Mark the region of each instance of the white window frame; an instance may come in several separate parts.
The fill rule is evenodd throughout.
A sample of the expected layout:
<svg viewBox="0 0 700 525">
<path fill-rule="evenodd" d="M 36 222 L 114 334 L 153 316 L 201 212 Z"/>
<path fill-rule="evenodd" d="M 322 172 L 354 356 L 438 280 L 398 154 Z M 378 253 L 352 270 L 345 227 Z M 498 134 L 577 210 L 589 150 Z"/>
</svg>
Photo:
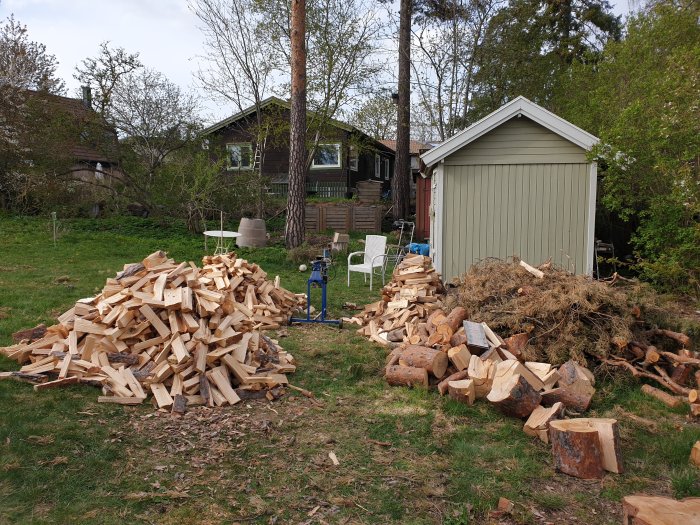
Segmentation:
<svg viewBox="0 0 700 525">
<path fill-rule="evenodd" d="M 376 179 L 377 178 L 381 179 L 381 158 L 379 154 L 375 154 L 375 171 L 374 175 Z"/>
<path fill-rule="evenodd" d="M 384 179 L 388 181 L 390 178 L 390 163 L 388 158 L 384 158 L 383 161 L 384 166 L 385 170 Z"/>
<path fill-rule="evenodd" d="M 249 142 L 242 142 L 238 143 L 226 143 L 227 163 L 227 170 L 232 171 L 247 171 L 252 170 L 254 161 L 253 157 L 253 153 L 252 144 Z M 250 149 L 249 161 L 249 165 L 245 166 L 231 166 L 230 161 L 231 157 L 230 152 L 231 147 L 239 147 L 239 154 L 242 161 L 242 156 L 240 153 L 243 147 L 246 147 Z"/>
<path fill-rule="evenodd" d="M 350 146 L 349 151 L 349 169 L 355 172 L 359 171 L 359 154 L 358 150 L 356 146 Z"/>
<path fill-rule="evenodd" d="M 318 144 L 318 148 L 331 146 L 335 147 L 338 159 L 336 164 L 316 164 L 316 153 L 314 156 L 311 167 L 313 169 L 327 169 L 340 168 L 342 167 L 341 148 L 341 143 L 321 143 L 323 144 Z"/>
</svg>

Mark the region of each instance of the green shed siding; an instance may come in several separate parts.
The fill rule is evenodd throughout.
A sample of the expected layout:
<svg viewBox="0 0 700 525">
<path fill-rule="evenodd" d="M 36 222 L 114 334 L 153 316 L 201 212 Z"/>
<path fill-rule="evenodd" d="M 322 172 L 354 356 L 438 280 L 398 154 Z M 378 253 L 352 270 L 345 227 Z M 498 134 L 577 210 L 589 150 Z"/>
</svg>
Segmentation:
<svg viewBox="0 0 700 525">
<path fill-rule="evenodd" d="M 468 144 L 445 158 L 445 165 L 523 164 L 544 163 L 560 163 L 565 164 L 586 163 L 586 151 L 557 134 L 525 117 L 517 118 L 509 120 L 483 136 Z"/>
<path fill-rule="evenodd" d="M 442 253 L 442 275 L 448 281 L 466 271 L 472 264 L 487 257 L 504 258 L 515 255 L 535 265 L 552 258 L 553 263 L 579 273 L 586 272 L 588 253 L 587 233 L 589 216 L 590 165 L 584 161 L 565 163 L 496 163 L 453 165 L 453 156 L 448 156 L 444 166 Z"/>
</svg>

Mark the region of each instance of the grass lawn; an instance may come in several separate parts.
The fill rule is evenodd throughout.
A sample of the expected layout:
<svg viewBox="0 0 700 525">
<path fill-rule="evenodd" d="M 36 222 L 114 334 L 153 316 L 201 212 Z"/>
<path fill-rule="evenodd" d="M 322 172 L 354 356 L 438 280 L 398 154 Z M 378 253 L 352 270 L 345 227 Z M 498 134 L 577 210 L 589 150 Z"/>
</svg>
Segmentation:
<svg viewBox="0 0 700 525">
<path fill-rule="evenodd" d="M 587 482 L 554 473 L 549 447 L 521 432 L 522 422 L 499 415 L 485 401 L 468 408 L 431 392 L 387 387 L 380 375 L 386 351 L 356 334 L 353 328 L 306 326 L 290 328 L 280 343 L 298 359 L 298 373 L 289 376 L 292 383 L 315 392 L 316 400 L 290 393 L 278 402 L 252 401 L 218 409 L 194 408 L 180 420 L 155 411 L 152 406 L 130 407 L 97 404 L 98 389 L 85 385 L 35 393 L 28 384 L 0 381 L 0 523 L 174 523 L 183 524 L 256 523 L 422 523 L 616 524 L 621 522 L 620 497 L 638 491 L 681 497 L 700 495 L 697 470 L 687 464 L 691 445 L 700 438 L 700 425 L 687 420 L 684 409 L 674 411 L 640 395 L 638 383 L 630 379 L 599 385 L 589 416 L 614 417 L 620 420 L 625 473 Z M 52 320 L 80 298 L 96 293 L 125 263 L 138 261 L 156 249 L 166 250 L 174 259 L 200 261 L 204 250 L 202 237 L 190 235 L 177 224 L 138 219 L 65 221 L 60 224 L 58 243 L 53 246 L 50 220 L 2 218 L 0 222 L 0 345 L 11 344 L 10 332 Z M 281 247 L 237 252 L 282 279 L 282 286 L 303 293 L 307 274 L 300 273 Z M 355 273 L 352 288 L 345 287 L 345 264 L 341 260 L 329 288 L 331 316 L 350 315 L 341 309 L 346 300 L 362 305 L 377 298 Z M 513 500 L 516 509 L 511 517 L 489 518 L 500 496 Z M 0 357 L 0 370 L 16 370 L 17 363 Z M 341 465 L 334 467 L 327 454 L 334 451 Z M 638 421 L 634 415 L 653 420 L 652 426 Z"/>
</svg>

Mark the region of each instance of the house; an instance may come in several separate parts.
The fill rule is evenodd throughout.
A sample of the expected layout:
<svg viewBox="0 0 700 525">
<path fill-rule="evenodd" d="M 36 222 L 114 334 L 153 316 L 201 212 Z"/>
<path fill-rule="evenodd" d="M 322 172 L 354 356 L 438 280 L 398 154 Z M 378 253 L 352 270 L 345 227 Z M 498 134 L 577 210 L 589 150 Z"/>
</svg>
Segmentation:
<svg viewBox="0 0 700 525">
<path fill-rule="evenodd" d="M 429 227 L 430 181 L 421 175 L 420 170 L 420 155 L 431 149 L 433 145 L 414 140 L 409 141 L 409 152 L 411 164 L 411 200 L 415 202 L 415 223 L 414 240 L 421 241 L 429 237 Z M 395 151 L 396 147 L 396 140 L 381 140 L 383 144 Z"/>
<path fill-rule="evenodd" d="M 254 105 L 205 129 L 202 134 L 215 159 L 224 151 L 227 158 L 227 170 L 233 173 L 260 169 L 262 175 L 267 178 L 272 192 L 286 195 L 289 169 L 289 136 L 290 104 L 276 97 L 270 97 L 259 103 L 262 115 L 258 116 Z M 324 129 L 320 130 L 320 139 L 312 160 L 307 178 L 307 193 L 326 197 L 351 197 L 357 182 L 365 180 L 382 180 L 382 191 L 389 191 L 394 168 L 394 152 L 380 142 L 373 139 L 355 127 L 331 118 Z M 319 119 L 317 114 L 309 111 L 309 122 Z"/>
<path fill-rule="evenodd" d="M 122 173 L 119 167 L 117 134 L 113 127 L 108 125 L 100 115 L 92 109 L 90 89 L 83 86 L 83 98 L 74 98 L 27 90 L 28 118 L 43 118 L 45 131 L 51 134 L 52 143 L 47 151 L 55 156 L 58 161 L 61 156 L 67 172 L 73 179 L 88 182 L 97 181 L 108 186 L 113 178 L 122 178 Z"/>
<path fill-rule="evenodd" d="M 505 258 L 515 255 L 534 265 L 550 260 L 555 264 L 576 273 L 592 274 L 594 251 L 594 233 L 597 167 L 587 154 L 599 139 L 523 97 L 518 97 L 492 113 L 421 156 L 428 172 L 432 172 L 430 243 L 435 266 L 447 282 L 458 276 L 475 263 L 488 257 Z"/>
</svg>

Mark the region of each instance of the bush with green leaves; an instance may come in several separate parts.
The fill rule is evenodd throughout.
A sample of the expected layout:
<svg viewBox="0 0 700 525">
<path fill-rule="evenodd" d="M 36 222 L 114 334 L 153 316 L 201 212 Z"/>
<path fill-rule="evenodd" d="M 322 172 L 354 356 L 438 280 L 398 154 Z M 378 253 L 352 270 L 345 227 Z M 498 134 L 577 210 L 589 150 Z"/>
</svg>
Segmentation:
<svg viewBox="0 0 700 525">
<path fill-rule="evenodd" d="M 655 3 L 629 19 L 625 38 L 618 42 L 608 42 L 597 64 L 575 64 L 564 81 L 555 109 L 564 117 L 599 136 L 601 140 L 594 153 L 599 161 L 602 184 L 599 190 L 601 204 L 624 220 L 639 224 L 631 240 L 634 248 L 639 274 L 662 289 L 691 294 L 700 299 L 700 27 L 697 22 L 700 11 L 699 4 L 666 0 Z"/>
</svg>

